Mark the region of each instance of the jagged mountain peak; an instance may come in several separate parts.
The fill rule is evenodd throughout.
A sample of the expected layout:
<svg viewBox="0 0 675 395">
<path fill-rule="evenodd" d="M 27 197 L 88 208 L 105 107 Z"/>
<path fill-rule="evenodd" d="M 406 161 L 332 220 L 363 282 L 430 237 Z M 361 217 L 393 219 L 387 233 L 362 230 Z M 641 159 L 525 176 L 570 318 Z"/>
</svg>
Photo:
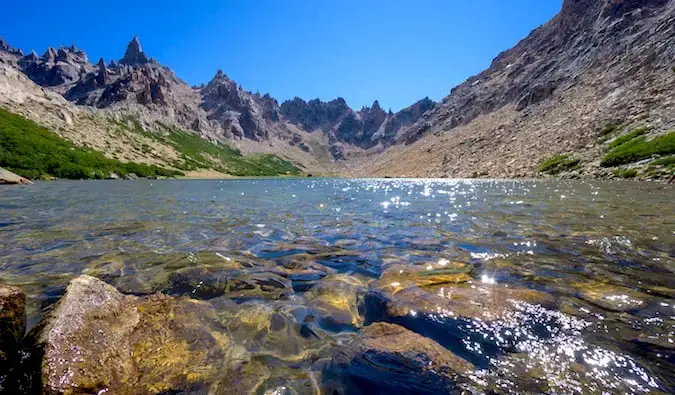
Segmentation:
<svg viewBox="0 0 675 395">
<path fill-rule="evenodd" d="M 140 65 L 150 63 L 150 61 L 143 51 L 138 36 L 136 36 L 128 43 L 126 51 L 123 57 L 119 62 L 119 64 L 135 66 L 133 65 Z"/>
</svg>

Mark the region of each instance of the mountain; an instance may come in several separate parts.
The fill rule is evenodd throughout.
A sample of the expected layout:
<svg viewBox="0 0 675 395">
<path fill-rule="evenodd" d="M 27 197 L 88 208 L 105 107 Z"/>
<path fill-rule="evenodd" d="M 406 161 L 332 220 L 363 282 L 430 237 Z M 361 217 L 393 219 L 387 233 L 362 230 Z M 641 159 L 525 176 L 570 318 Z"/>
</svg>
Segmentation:
<svg viewBox="0 0 675 395">
<path fill-rule="evenodd" d="M 489 68 L 456 87 L 440 103 L 425 98 L 396 113 L 383 109 L 378 101 L 359 110 L 351 109 L 343 98 L 326 101 L 295 98 L 280 103 L 270 95 L 248 92 L 219 69 L 209 83 L 190 87 L 167 67 L 145 54 L 137 37 L 132 39 L 121 59 L 91 63 L 84 52 L 74 46 L 47 49 L 41 57 L 34 51 L 26 55 L 0 39 L 0 106 L 30 119 L 77 144 L 95 148 L 111 158 L 169 165 L 183 161 L 183 167 L 224 167 L 202 158 L 187 160 L 176 142 L 186 136 L 251 153 L 273 154 L 293 162 L 306 172 L 355 175 L 449 177 L 540 177 L 546 175 L 580 178 L 638 177 L 669 179 L 675 162 L 675 93 L 675 0 L 564 0 L 559 14 L 493 60 Z"/>
<path fill-rule="evenodd" d="M 116 61 L 100 59 L 94 65 L 90 62 L 85 52 L 75 47 L 48 48 L 41 57 L 34 51 L 25 56 L 3 41 L 0 47 L 1 61 L 17 69 L 37 85 L 60 95 L 78 108 L 85 108 L 123 122 L 133 119 L 134 125 L 145 131 L 154 131 L 159 123 L 192 132 L 210 141 L 217 141 L 251 152 L 274 153 L 297 163 L 308 171 L 333 172 L 350 154 L 358 154 L 374 147 L 385 147 L 393 143 L 396 132 L 409 125 L 434 103 L 430 99 L 425 99 L 398 114 L 385 113 L 377 102 L 358 111 L 353 111 L 342 98 L 326 103 L 314 99 L 308 103 L 299 98 L 280 104 L 268 94 L 262 95 L 246 91 L 220 69 L 206 85 L 191 87 L 175 75 L 173 71 L 145 54 L 137 36 L 129 42 L 123 57 Z M 40 122 L 40 117 L 33 117 L 35 121 Z"/>
<path fill-rule="evenodd" d="M 353 111 L 341 97 L 326 103 L 317 99 L 307 102 L 297 97 L 283 103 L 280 108 L 281 114 L 291 122 L 309 131 L 319 131 L 328 136 L 332 155 L 337 159 L 345 159 L 344 146 L 355 147 L 366 150 L 377 147 L 381 149 L 396 144 L 399 133 L 409 127 L 434 105 L 433 101 L 427 97 L 396 113 L 384 111 L 377 100 L 369 107 L 364 107 L 358 111 Z"/>
<path fill-rule="evenodd" d="M 661 136 L 668 142 L 674 139 L 667 134 L 675 128 L 675 0 L 565 0 L 559 14 L 510 49 L 498 55 L 488 69 L 452 89 L 451 93 L 407 129 L 401 139 L 402 144 L 376 157 L 370 157 L 357 168 L 365 174 L 449 177 L 539 177 L 547 160 L 565 156 L 572 164 L 567 175 L 573 177 L 612 177 L 623 170 L 606 166 L 604 158 L 610 154 L 612 141 L 634 130 L 647 128 L 640 137 L 648 141 Z M 629 162 L 623 164 L 640 172 L 647 171 L 648 162 L 639 166 Z M 674 153 L 668 148 L 652 149 L 666 155 Z"/>
</svg>

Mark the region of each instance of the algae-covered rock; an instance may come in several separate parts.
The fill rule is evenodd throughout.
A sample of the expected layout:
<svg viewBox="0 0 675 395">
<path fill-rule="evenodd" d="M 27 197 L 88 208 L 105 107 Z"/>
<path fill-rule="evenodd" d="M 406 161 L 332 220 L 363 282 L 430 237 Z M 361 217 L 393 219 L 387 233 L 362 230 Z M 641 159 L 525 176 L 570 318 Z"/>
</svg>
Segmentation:
<svg viewBox="0 0 675 395">
<path fill-rule="evenodd" d="M 347 275 L 333 275 L 325 277 L 314 286 L 304 295 L 308 302 L 309 307 L 317 314 L 321 325 L 328 329 L 341 330 L 339 329 L 360 328 L 363 324 L 363 316 L 359 310 L 359 306 L 365 292 L 364 282 L 355 276 Z"/>
<path fill-rule="evenodd" d="M 457 262 L 453 263 L 448 262 L 441 267 L 430 265 L 423 266 L 403 265 L 392 265 L 383 272 L 378 282 L 378 286 L 394 292 L 407 288 L 415 286 L 422 287 L 426 287 L 438 285 L 448 285 L 464 283 L 471 281 L 472 279 L 471 275 L 472 267 L 465 263 L 461 263 Z"/>
<path fill-rule="evenodd" d="M 396 393 L 443 393 L 455 390 L 458 380 L 474 369 L 472 364 L 454 354 L 434 341 L 397 325 L 385 323 L 375 323 L 364 328 L 357 337 L 344 346 L 339 348 L 333 358 L 333 362 L 325 373 L 325 383 L 328 391 L 333 381 L 346 388 L 346 393 L 385 393 L 389 391 Z"/>
<path fill-rule="evenodd" d="M 146 297 L 125 296 L 108 284 L 89 276 L 81 276 L 70 282 L 65 294 L 32 335 L 35 341 L 34 358 L 39 358 L 39 372 L 42 392 L 50 394 L 99 393 L 130 394 L 149 394 L 187 391 L 227 393 L 219 384 L 227 373 L 247 358 L 245 352 L 233 345 L 217 323 L 215 312 L 211 306 L 203 302 L 157 294 Z"/>
<path fill-rule="evenodd" d="M 26 325 L 25 302 L 25 294 L 21 288 L 5 285 L 0 285 L 0 393 L 5 389 L 7 377 L 18 358 L 18 354 L 21 342 L 24 335 Z"/>
<path fill-rule="evenodd" d="M 629 288 L 603 283 L 579 283 L 572 285 L 577 291 L 578 297 L 607 310 L 623 312 L 641 308 L 645 306 L 646 302 L 650 300 L 651 296 Z"/>
</svg>

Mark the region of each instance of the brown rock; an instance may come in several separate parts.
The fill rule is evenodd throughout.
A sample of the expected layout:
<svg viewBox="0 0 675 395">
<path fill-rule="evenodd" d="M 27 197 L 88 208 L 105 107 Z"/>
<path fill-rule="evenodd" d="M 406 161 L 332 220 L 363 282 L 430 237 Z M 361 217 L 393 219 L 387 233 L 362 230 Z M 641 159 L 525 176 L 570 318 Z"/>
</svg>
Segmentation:
<svg viewBox="0 0 675 395">
<path fill-rule="evenodd" d="M 2 365 L 11 359 L 11 355 L 17 352 L 25 331 L 26 322 L 25 305 L 25 295 L 21 288 L 5 285 L 0 285 L 0 372 L 3 372 Z"/>
<path fill-rule="evenodd" d="M 41 391 L 47 394 L 99 393 L 130 394 L 147 394 L 190 391 L 218 393 L 227 392 L 218 385 L 229 369 L 235 367 L 244 357 L 244 353 L 232 345 L 227 335 L 219 330 L 212 307 L 197 301 L 158 294 L 143 298 L 121 294 L 113 287 L 95 278 L 83 275 L 71 281 L 64 296 L 31 336 L 35 340 L 38 352 L 34 352 L 34 357 L 39 358 Z"/>
</svg>

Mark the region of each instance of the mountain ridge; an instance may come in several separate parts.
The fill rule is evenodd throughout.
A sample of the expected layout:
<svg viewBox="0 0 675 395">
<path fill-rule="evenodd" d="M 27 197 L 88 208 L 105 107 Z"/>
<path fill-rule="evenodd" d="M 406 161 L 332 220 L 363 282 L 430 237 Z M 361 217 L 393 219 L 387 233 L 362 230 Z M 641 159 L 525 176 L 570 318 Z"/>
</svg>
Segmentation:
<svg viewBox="0 0 675 395">
<path fill-rule="evenodd" d="M 90 63 L 85 52 L 73 46 L 48 49 L 41 57 L 34 52 L 25 55 L 0 39 L 0 61 L 29 77 L 38 86 L 61 95 L 77 107 L 58 110 L 71 118 L 77 108 L 101 113 L 120 122 L 132 117 L 143 130 L 152 131 L 158 122 L 190 131 L 207 140 L 230 144 L 245 151 L 277 153 L 311 171 L 355 175 L 461 177 L 533 177 L 542 175 L 538 165 L 553 155 L 573 155 L 578 166 L 563 176 L 612 178 L 614 170 L 600 165 L 609 139 L 600 141 L 596 132 L 611 123 L 621 124 L 615 133 L 648 126 L 645 138 L 652 139 L 675 128 L 672 102 L 674 42 L 675 0 L 564 0 L 560 13 L 509 49 L 497 55 L 487 69 L 453 88 L 441 102 L 435 103 L 427 97 L 397 112 L 385 111 L 377 101 L 358 110 L 350 108 L 342 97 L 327 101 L 294 98 L 280 103 L 271 96 L 246 91 L 220 69 L 208 83 L 193 88 L 177 77 L 173 71 L 145 54 L 137 37 L 132 38 L 119 61 Z"/>
</svg>

